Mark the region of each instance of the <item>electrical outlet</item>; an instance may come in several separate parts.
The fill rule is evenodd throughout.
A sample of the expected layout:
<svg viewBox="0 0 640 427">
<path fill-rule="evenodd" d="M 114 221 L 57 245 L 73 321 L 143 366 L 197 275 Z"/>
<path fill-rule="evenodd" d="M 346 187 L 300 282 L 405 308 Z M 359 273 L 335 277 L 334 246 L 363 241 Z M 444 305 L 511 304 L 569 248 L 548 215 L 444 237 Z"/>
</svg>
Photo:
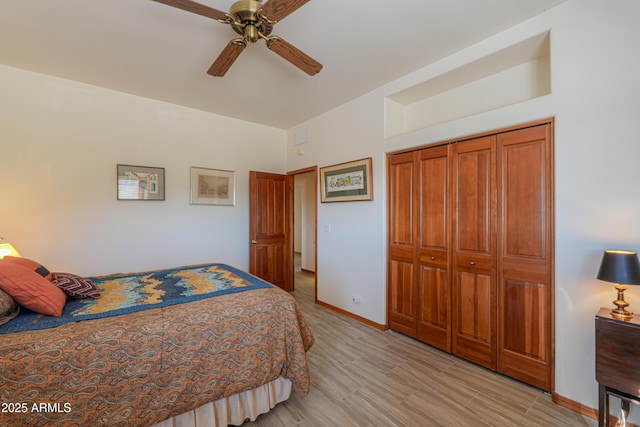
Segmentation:
<svg viewBox="0 0 640 427">
<path fill-rule="evenodd" d="M 360 304 L 361 300 L 361 298 L 359 296 L 355 295 L 352 296 L 352 301 L 356 304 Z"/>
</svg>

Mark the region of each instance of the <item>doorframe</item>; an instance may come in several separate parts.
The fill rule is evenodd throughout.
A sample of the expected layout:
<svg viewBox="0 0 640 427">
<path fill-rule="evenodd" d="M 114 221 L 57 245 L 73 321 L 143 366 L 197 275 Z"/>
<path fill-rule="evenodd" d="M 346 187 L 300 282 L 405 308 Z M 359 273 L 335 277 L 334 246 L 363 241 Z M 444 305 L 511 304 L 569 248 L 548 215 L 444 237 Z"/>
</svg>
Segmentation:
<svg viewBox="0 0 640 427">
<path fill-rule="evenodd" d="M 314 289 L 314 302 L 317 303 L 318 299 L 318 211 L 318 165 L 308 167 L 287 172 L 286 175 L 291 177 L 291 184 L 288 189 L 288 196 L 290 209 L 293 210 L 294 202 L 294 198 L 295 176 L 305 174 L 310 172 L 314 172 L 314 188 L 315 212 L 314 237 L 314 256 L 315 260 Z M 294 254 L 294 216 L 292 212 L 288 215 L 288 222 L 287 226 L 290 231 L 288 239 L 290 249 L 288 256 L 290 257 L 289 264 L 291 268 L 290 272 L 293 288 L 295 291 L 295 277 Z"/>
</svg>

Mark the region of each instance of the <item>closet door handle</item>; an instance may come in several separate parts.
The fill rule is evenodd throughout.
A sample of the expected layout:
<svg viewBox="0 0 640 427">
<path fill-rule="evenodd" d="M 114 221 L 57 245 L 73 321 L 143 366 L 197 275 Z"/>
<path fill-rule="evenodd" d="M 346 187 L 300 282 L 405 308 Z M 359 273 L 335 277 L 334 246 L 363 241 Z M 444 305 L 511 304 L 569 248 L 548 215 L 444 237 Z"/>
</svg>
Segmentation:
<svg viewBox="0 0 640 427">
<path fill-rule="evenodd" d="M 251 244 L 256 245 L 257 244 L 257 240 L 251 240 Z"/>
</svg>

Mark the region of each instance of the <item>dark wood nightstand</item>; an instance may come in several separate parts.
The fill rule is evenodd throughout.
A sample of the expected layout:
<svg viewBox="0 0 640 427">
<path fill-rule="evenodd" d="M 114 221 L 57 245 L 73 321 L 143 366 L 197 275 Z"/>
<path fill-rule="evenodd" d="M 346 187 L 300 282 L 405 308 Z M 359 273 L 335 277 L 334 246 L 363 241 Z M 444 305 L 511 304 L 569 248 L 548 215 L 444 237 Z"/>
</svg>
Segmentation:
<svg viewBox="0 0 640 427">
<path fill-rule="evenodd" d="M 610 426 L 609 405 L 609 396 L 614 396 L 622 399 L 623 405 L 628 412 L 630 402 L 640 405 L 640 314 L 636 314 L 631 320 L 625 321 L 612 318 L 610 314 L 611 309 L 601 308 L 596 317 L 596 379 L 599 384 L 599 426 Z"/>
</svg>

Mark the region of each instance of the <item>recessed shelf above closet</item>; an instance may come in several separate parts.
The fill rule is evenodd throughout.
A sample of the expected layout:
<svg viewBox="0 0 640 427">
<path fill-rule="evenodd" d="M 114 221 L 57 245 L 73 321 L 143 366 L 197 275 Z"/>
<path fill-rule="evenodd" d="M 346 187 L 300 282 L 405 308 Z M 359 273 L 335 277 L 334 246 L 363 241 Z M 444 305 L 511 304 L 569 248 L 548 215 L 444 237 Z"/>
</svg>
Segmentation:
<svg viewBox="0 0 640 427">
<path fill-rule="evenodd" d="M 489 55 L 391 95 L 385 98 L 385 138 L 390 137 L 496 109 L 551 94 L 550 41 L 549 31 L 511 45 Z"/>
</svg>

